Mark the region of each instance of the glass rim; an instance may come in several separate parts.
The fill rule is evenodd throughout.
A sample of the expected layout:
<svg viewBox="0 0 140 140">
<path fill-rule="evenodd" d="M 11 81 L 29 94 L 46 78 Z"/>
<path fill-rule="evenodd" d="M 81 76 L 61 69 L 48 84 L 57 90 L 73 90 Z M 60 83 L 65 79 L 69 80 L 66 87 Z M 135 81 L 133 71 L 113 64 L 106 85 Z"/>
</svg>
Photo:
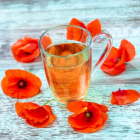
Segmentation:
<svg viewBox="0 0 140 140">
<path fill-rule="evenodd" d="M 57 26 L 50 28 L 42 33 L 42 34 L 39 39 L 39 47 L 41 51 L 42 54 L 42 52 L 45 53 L 47 55 L 49 55 L 53 57 L 60 57 L 58 58 L 62 57 L 64 58 L 65 57 L 69 57 L 81 54 L 82 53 L 90 47 L 92 43 L 92 37 L 89 31 L 84 28 L 80 27 L 81 26 L 71 25 L 61 25 Z M 89 37 L 88 45 L 81 51 L 77 53 L 69 55 L 64 56 L 54 55 L 51 54 L 47 52 L 42 48 L 41 44 L 41 40 L 44 35 L 51 30 L 56 29 L 54 28 L 64 27 L 68 27 L 66 26 L 76 27 L 82 29 L 88 33 Z M 70 41 L 75 41 L 73 40 L 72 40 Z"/>
</svg>

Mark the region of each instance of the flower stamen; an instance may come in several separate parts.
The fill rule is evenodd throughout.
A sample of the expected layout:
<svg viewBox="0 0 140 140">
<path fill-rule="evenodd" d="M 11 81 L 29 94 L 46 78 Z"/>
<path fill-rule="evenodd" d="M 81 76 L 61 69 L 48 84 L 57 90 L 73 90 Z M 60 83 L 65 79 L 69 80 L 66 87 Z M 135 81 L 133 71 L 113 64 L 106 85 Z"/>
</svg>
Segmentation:
<svg viewBox="0 0 140 140">
<path fill-rule="evenodd" d="M 91 117 L 91 113 L 88 112 L 84 115 L 88 118 L 90 118 Z"/>
<path fill-rule="evenodd" d="M 22 79 L 23 80 L 20 80 L 17 84 L 18 88 L 25 88 L 27 86 L 27 82 Z"/>
<path fill-rule="evenodd" d="M 120 56 L 117 60 L 116 64 L 120 61 L 121 57 Z"/>
</svg>

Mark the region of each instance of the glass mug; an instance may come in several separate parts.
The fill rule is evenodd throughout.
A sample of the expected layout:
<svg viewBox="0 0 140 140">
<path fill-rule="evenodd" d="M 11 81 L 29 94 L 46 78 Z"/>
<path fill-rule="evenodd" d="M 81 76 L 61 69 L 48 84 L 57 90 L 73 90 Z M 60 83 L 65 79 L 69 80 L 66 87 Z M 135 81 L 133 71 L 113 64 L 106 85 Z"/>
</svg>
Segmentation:
<svg viewBox="0 0 140 140">
<path fill-rule="evenodd" d="M 70 102 L 81 100 L 85 99 L 86 95 L 87 95 L 91 79 L 91 76 L 98 70 L 105 60 L 109 53 L 111 49 L 112 45 L 112 37 L 108 34 L 103 32 L 96 35 L 92 38 L 92 37 L 89 31 L 81 27 L 72 25 L 60 25 L 62 26 L 57 26 L 47 30 L 42 34 L 39 40 L 39 45 L 44 66 L 47 81 L 50 88 L 56 101 L 58 101 L 59 105 L 62 106 Z"/>
</svg>

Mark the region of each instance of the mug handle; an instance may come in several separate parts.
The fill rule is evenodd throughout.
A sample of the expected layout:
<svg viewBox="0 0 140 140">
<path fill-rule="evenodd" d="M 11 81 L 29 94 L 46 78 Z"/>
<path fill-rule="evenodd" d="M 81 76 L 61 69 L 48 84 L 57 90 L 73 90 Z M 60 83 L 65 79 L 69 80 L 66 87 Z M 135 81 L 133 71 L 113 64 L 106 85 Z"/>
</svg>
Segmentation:
<svg viewBox="0 0 140 140">
<path fill-rule="evenodd" d="M 99 69 L 106 59 L 110 52 L 112 47 L 112 40 L 113 40 L 111 35 L 104 32 L 102 32 L 96 35 L 92 38 L 92 43 L 91 47 L 92 51 L 92 63 L 93 67 L 92 68 L 91 76 L 93 76 L 94 73 L 95 75 L 95 72 Z M 103 47 L 105 48 L 101 55 L 100 56 L 98 60 L 98 61 L 95 62 L 95 65 L 93 65 L 93 63 L 94 63 L 93 60 L 95 57 L 93 54 L 94 50 L 94 48 L 99 49 L 101 49 L 97 47 L 96 48 L 97 44 L 99 44 Z M 105 42 L 105 47 L 103 44 L 104 40 Z M 96 54 L 96 51 L 95 52 Z"/>
</svg>

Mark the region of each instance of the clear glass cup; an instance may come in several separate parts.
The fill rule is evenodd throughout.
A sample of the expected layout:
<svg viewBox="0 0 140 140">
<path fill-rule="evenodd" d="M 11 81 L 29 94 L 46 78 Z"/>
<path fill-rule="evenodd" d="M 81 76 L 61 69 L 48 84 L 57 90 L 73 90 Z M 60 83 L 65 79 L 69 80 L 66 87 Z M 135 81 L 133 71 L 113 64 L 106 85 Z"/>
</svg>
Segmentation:
<svg viewBox="0 0 140 140">
<path fill-rule="evenodd" d="M 104 32 L 98 34 L 92 38 L 92 37 L 88 30 L 78 26 L 68 25 L 60 25 L 62 26 L 57 26 L 49 29 L 44 32 L 41 36 L 39 41 L 39 45 L 42 57 L 45 72 L 47 81 L 54 97 L 57 102 L 62 106 L 70 102 L 81 100 L 85 99 L 86 95 L 87 95 L 91 79 L 91 76 L 98 70 L 105 60 L 109 53 L 111 49 L 112 45 L 112 37 L 108 34 Z"/>
</svg>

